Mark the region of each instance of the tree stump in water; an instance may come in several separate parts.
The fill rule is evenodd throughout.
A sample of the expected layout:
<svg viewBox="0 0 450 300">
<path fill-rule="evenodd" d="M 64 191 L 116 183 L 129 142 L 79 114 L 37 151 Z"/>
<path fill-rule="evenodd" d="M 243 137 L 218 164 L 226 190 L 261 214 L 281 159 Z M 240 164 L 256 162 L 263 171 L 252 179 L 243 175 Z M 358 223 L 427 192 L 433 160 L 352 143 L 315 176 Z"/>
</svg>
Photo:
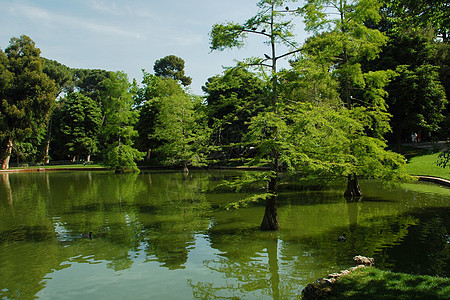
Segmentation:
<svg viewBox="0 0 450 300">
<path fill-rule="evenodd" d="M 277 196 L 271 196 L 267 201 L 265 212 L 260 228 L 263 231 L 276 231 L 279 229 L 279 225 L 277 211 Z"/>
<path fill-rule="evenodd" d="M 356 174 L 353 174 L 353 177 L 350 173 L 350 175 L 348 175 L 348 179 L 347 188 L 344 194 L 344 196 L 349 198 L 360 197 L 362 196 L 362 192 L 359 185 Z"/>
</svg>

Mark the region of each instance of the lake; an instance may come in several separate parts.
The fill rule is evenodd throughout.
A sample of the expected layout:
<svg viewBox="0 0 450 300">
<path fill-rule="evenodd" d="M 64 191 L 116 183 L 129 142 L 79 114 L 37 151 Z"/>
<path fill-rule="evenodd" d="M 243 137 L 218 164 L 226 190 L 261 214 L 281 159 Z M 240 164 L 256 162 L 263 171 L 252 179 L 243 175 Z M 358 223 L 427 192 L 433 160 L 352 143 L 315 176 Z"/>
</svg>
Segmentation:
<svg viewBox="0 0 450 300">
<path fill-rule="evenodd" d="M 290 299 L 299 297 L 303 288 L 316 279 L 352 266 L 352 256 L 359 255 L 374 257 L 376 266 L 382 269 L 420 274 L 448 276 L 450 272 L 450 189 L 429 184 L 415 183 L 388 190 L 376 181 L 361 181 L 364 198 L 354 202 L 347 202 L 343 195 L 345 183 L 320 191 L 309 190 L 284 192 L 280 194 L 278 211 L 280 226 L 279 232 L 262 232 L 258 229 L 264 213 L 264 203 L 229 211 L 224 209 L 225 203 L 238 200 L 242 195 L 226 191 L 212 191 L 210 187 L 240 174 L 236 171 L 192 171 L 186 178 L 180 171 L 146 171 L 138 175 L 132 174 L 115 175 L 108 172 L 72 172 L 0 173 L 0 295 L 2 299 L 76 299 L 213 299 L 217 298 L 274 299 Z M 338 242 L 338 237 L 345 234 L 346 242 Z"/>
</svg>

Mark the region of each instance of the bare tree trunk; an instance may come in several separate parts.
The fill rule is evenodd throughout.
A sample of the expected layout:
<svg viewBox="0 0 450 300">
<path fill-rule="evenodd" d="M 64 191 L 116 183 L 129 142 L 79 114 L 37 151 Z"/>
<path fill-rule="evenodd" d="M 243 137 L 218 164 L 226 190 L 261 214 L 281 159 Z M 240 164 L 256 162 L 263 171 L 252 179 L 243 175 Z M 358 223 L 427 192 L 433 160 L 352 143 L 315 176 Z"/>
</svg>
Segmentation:
<svg viewBox="0 0 450 300">
<path fill-rule="evenodd" d="M 2 170 L 7 170 L 9 167 L 9 163 L 12 152 L 13 144 L 12 138 L 9 138 L 8 141 L 7 148 L 5 153 L 5 157 L 2 163 Z"/>
<path fill-rule="evenodd" d="M 88 154 L 86 160 L 86 162 L 90 162 L 90 158 L 91 156 L 92 155 Z"/>
<path fill-rule="evenodd" d="M 47 129 L 47 137 L 45 153 L 45 164 L 48 164 L 50 159 L 49 152 L 51 136 L 52 118 L 51 116 L 50 119 Z"/>
<path fill-rule="evenodd" d="M 50 158 L 49 154 L 50 140 L 48 140 L 46 146 L 45 153 L 45 157 L 44 155 L 45 161 L 44 159 L 45 164 L 49 164 Z"/>
</svg>

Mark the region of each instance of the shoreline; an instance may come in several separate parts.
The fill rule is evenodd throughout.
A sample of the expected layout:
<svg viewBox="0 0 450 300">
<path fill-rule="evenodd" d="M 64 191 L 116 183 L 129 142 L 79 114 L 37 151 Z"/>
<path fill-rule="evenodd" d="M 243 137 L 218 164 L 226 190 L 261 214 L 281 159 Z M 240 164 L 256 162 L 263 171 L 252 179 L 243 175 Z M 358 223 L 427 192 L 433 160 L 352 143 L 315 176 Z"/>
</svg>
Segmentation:
<svg viewBox="0 0 450 300">
<path fill-rule="evenodd" d="M 14 169 L 0 170 L 0 174 L 3 173 L 10 173 L 33 172 L 38 172 L 61 171 L 106 171 L 109 169 L 105 167 L 84 167 L 61 167 L 49 168 L 41 167 L 21 169 Z M 418 178 L 418 181 L 433 183 L 447 187 L 450 187 L 450 180 L 445 179 L 437 177 L 421 175 L 414 175 L 412 176 Z M 238 167 L 229 167 L 224 166 L 220 167 L 214 167 L 210 169 L 227 169 L 255 171 L 260 170 L 266 170 L 266 168 L 260 168 Z M 140 170 L 165 169 L 160 167 L 138 167 Z"/>
<path fill-rule="evenodd" d="M 448 187 L 450 187 L 450 180 L 448 180 L 441 178 L 437 177 L 427 176 L 417 175 L 419 176 L 413 176 L 418 178 L 418 181 L 428 182 L 441 185 Z"/>
</svg>

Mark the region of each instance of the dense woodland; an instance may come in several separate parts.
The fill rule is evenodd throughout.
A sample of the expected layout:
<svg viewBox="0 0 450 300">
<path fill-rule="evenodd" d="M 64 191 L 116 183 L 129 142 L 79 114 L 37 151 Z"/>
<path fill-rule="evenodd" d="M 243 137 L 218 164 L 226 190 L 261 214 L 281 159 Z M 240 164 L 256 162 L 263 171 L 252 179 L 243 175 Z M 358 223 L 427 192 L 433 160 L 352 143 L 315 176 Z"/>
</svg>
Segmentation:
<svg viewBox="0 0 450 300">
<path fill-rule="evenodd" d="M 203 88 L 206 96 L 197 96 L 189 92 L 190 77 L 184 73 L 184 59 L 172 55 L 156 60 L 152 74 L 143 69 L 142 83 L 131 82 L 125 73 L 93 69 L 74 69 L 53 60 L 42 57 L 33 40 L 29 36 L 13 37 L 5 50 L 0 52 L 0 132 L 2 169 L 8 169 L 10 161 L 42 164 L 64 160 L 100 162 L 117 171 L 137 170 L 137 165 L 168 166 L 184 168 L 220 165 L 243 165 L 268 167 L 269 171 L 228 185 L 236 189 L 261 181 L 267 190 L 233 205 L 239 206 L 251 201 L 267 199 L 267 209 L 262 228 L 277 229 L 276 194 L 280 180 L 338 176 L 348 178 L 348 196 L 359 196 L 357 176 L 383 179 L 389 182 L 406 177 L 402 167 L 406 160 L 394 151 L 402 142 L 411 142 L 411 133 L 418 133 L 422 141 L 446 140 L 450 135 L 450 118 L 447 97 L 450 93 L 450 4 L 444 0 L 397 1 L 389 0 L 309 0 L 302 2 L 262 0 L 257 3 L 257 13 L 241 24 L 232 22 L 216 23 L 209 34 L 211 51 L 243 47 L 248 36 L 257 35 L 270 51 L 239 63 L 208 79 Z M 311 36 L 305 41 L 298 41 L 291 31 L 293 25 L 303 21 Z M 277 66 L 278 60 L 290 59 L 290 68 L 280 70 Z"/>
</svg>

